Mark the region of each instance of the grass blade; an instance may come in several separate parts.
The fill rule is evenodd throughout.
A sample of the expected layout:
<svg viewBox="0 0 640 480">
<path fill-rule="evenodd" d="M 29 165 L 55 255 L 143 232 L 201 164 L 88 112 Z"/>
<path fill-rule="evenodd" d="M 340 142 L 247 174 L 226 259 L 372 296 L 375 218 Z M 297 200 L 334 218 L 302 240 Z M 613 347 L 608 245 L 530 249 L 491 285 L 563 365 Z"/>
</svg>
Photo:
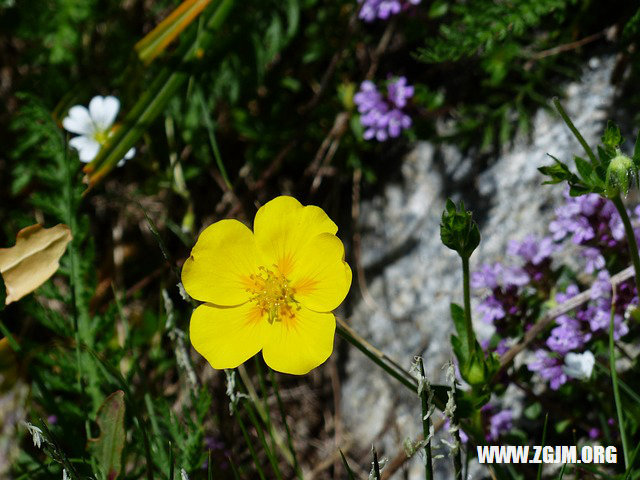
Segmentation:
<svg viewBox="0 0 640 480">
<path fill-rule="evenodd" d="M 348 480 L 356 480 L 355 474 L 354 473 L 351 469 L 348 463 L 344 454 L 340 448 L 339 450 L 342 460 L 344 466 L 348 476 Z"/>
<path fill-rule="evenodd" d="M 148 34 L 136 44 L 134 48 L 142 62 L 147 65 L 163 52 L 168 45 L 187 27 L 192 23 L 209 4 L 212 0 L 185 0 Z"/>
</svg>

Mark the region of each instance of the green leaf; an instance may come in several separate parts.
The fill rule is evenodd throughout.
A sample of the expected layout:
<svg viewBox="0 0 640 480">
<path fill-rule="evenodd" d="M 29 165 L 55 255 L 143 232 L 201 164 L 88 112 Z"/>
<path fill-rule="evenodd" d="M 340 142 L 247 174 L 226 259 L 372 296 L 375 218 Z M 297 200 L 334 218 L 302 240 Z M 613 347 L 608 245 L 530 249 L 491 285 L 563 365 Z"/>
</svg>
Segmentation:
<svg viewBox="0 0 640 480">
<path fill-rule="evenodd" d="M 594 170 L 592 165 L 587 161 L 581 158 L 582 157 L 575 156 L 574 159 L 578 172 L 582 178 L 586 183 L 590 182 L 592 172 Z"/>
<path fill-rule="evenodd" d="M 431 5 L 429 9 L 429 18 L 434 19 L 439 18 L 443 16 L 448 12 L 449 8 L 448 2 L 444 0 L 435 0 Z"/>
<path fill-rule="evenodd" d="M 609 120 L 606 127 L 605 131 L 602 137 L 602 141 L 605 146 L 612 148 L 616 148 L 621 144 L 623 140 L 621 135 L 620 128 L 616 124 Z"/>
<path fill-rule="evenodd" d="M 344 454 L 340 448 L 339 450 L 343 464 L 348 475 L 348 479 L 351 480 L 355 480 L 355 475 L 351 469 L 348 463 Z"/>
<path fill-rule="evenodd" d="M 97 416 L 96 421 L 100 429 L 100 434 L 98 438 L 89 439 L 88 449 L 97 462 L 103 473 L 108 480 L 115 480 L 119 475 L 121 468 L 121 459 L 125 438 L 124 418 L 125 410 L 124 393 L 122 390 L 118 390 L 107 397 L 97 412 Z"/>
<path fill-rule="evenodd" d="M 633 157 L 634 164 L 635 164 L 637 168 L 640 168 L 640 130 L 636 139 L 636 140 L 634 148 Z"/>
</svg>

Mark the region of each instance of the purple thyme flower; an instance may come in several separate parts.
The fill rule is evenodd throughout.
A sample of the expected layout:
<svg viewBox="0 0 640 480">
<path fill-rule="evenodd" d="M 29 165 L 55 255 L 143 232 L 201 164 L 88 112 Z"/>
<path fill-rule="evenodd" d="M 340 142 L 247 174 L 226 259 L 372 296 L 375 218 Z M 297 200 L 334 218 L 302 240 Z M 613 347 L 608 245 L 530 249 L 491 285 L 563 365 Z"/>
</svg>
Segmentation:
<svg viewBox="0 0 640 480">
<path fill-rule="evenodd" d="M 478 305 L 478 309 L 483 315 L 482 319 L 485 323 L 492 324 L 496 320 L 501 319 L 505 317 L 505 312 L 502 304 L 493 296 L 489 296 Z"/>
<path fill-rule="evenodd" d="M 391 82 L 388 87 L 387 99 L 379 92 L 375 84 L 368 80 L 361 83 L 360 90 L 354 96 L 354 101 L 360 114 L 360 123 L 365 129 L 363 136 L 364 140 L 376 139 L 381 142 L 391 138 L 397 137 L 412 124 L 411 118 L 403 112 L 402 107 L 406 106 L 407 101 L 413 94 L 413 87 L 408 85 L 405 77 L 400 77 L 396 80 Z"/>
<path fill-rule="evenodd" d="M 500 411 L 490 417 L 489 424 L 489 433 L 487 436 L 487 440 L 494 441 L 498 439 L 502 434 L 507 432 L 512 429 L 513 425 L 513 415 L 512 410 L 506 409 L 501 411 Z"/>
<path fill-rule="evenodd" d="M 598 428 L 594 427 L 592 427 L 591 429 L 590 427 L 588 434 L 590 439 L 594 440 L 600 437 L 600 431 Z"/>
<path fill-rule="evenodd" d="M 521 287 L 526 285 L 530 282 L 530 278 L 526 271 L 519 267 L 508 267 L 503 269 L 503 282 L 505 286 L 512 286 Z"/>
<path fill-rule="evenodd" d="M 509 339 L 505 338 L 499 341 L 496 347 L 495 352 L 499 355 L 501 356 L 508 351 L 510 347 L 510 343 Z"/>
<path fill-rule="evenodd" d="M 540 239 L 534 235 L 529 235 L 519 242 L 515 240 L 510 241 L 507 250 L 510 255 L 521 257 L 525 262 L 529 262 L 535 266 L 539 265 L 542 261 L 550 257 L 556 248 L 552 238 L 546 237 Z"/>
<path fill-rule="evenodd" d="M 413 96 L 414 92 L 414 86 L 407 85 L 407 81 L 406 77 L 402 76 L 395 81 L 390 83 L 388 87 L 388 97 L 395 107 L 399 108 L 403 108 L 407 105 L 407 100 Z"/>
<path fill-rule="evenodd" d="M 552 390 L 558 390 L 567 381 L 567 377 L 562 368 L 563 362 L 559 359 L 548 355 L 548 352 L 542 349 L 540 349 L 535 352 L 536 359 L 527 366 L 529 370 L 540 375 L 541 378 L 550 382 L 550 386 Z"/>
<path fill-rule="evenodd" d="M 600 298 L 604 298 L 606 299 L 610 298 L 612 289 L 611 285 L 610 276 L 607 270 L 603 270 L 598 273 L 596 280 L 593 283 L 591 287 L 591 299 L 596 300 Z"/>
<path fill-rule="evenodd" d="M 579 288 L 576 284 L 571 284 L 567 286 L 565 293 L 560 292 L 556 293 L 556 302 L 559 304 L 565 303 L 567 301 L 571 298 L 576 296 L 579 292 Z"/>
<path fill-rule="evenodd" d="M 477 289 L 487 288 L 492 290 L 498 286 L 502 274 L 503 268 L 500 263 L 494 263 L 493 265 L 485 264 L 482 265 L 479 270 L 472 272 L 470 281 L 472 288 Z"/>
<path fill-rule="evenodd" d="M 605 260 L 598 249 L 591 247 L 586 247 L 582 252 L 583 257 L 586 259 L 585 273 L 593 275 L 594 271 L 603 269 L 605 266 Z"/>
<path fill-rule="evenodd" d="M 387 20 L 390 16 L 395 15 L 401 12 L 403 8 L 407 8 L 411 5 L 418 5 L 422 0 L 359 0 L 357 1 L 363 5 L 359 13 L 359 17 L 366 22 L 372 22 L 377 18 L 383 20 Z"/>
<path fill-rule="evenodd" d="M 561 315 L 556 320 L 558 326 L 551 330 L 551 334 L 547 340 L 546 343 L 550 350 L 563 355 L 572 350 L 581 349 L 591 338 L 591 333 L 581 333 L 582 322 L 566 315 Z"/>
</svg>

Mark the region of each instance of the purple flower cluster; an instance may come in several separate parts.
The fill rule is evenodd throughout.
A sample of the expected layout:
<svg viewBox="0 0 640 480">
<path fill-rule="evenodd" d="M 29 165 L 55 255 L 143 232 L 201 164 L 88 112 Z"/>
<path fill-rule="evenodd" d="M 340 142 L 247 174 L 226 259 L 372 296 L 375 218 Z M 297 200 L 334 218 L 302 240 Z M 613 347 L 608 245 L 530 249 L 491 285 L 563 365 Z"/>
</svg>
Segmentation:
<svg viewBox="0 0 640 480">
<path fill-rule="evenodd" d="M 361 84 L 359 92 L 355 94 L 354 100 L 360 114 L 360 121 L 365 130 L 363 137 L 367 140 L 374 138 L 381 142 L 386 140 L 390 137 L 394 138 L 399 136 L 403 130 L 411 126 L 411 118 L 404 113 L 403 109 L 407 104 L 408 99 L 414 95 L 414 87 L 407 84 L 406 77 L 399 77 L 388 84 L 386 98 L 379 92 L 375 84 L 367 79 Z"/>
<path fill-rule="evenodd" d="M 550 223 L 549 228 L 554 240 L 559 241 L 570 235 L 574 244 L 594 247 L 599 250 L 606 250 L 617 249 L 622 244 L 626 244 L 624 228 L 622 221 L 613 203 L 596 194 L 589 194 L 577 197 L 572 197 L 565 191 L 566 203 L 555 210 L 556 218 Z M 595 259 L 596 255 L 591 248 L 584 256 L 593 261 L 600 261 Z"/>
<path fill-rule="evenodd" d="M 520 241 L 511 241 L 507 249 L 509 254 L 522 260 L 522 266 L 507 266 L 500 263 L 482 265 L 481 269 L 471 274 L 471 287 L 478 289 L 488 289 L 492 293 L 485 297 L 479 305 L 478 310 L 482 313 L 484 322 L 495 325 L 499 333 L 506 334 L 506 329 L 509 319 L 519 316 L 523 313 L 522 296 L 523 287 L 530 285 L 536 288 L 548 288 L 548 279 L 551 273 L 551 255 L 556 250 L 556 246 L 550 238 L 539 239 L 531 235 Z"/>
<path fill-rule="evenodd" d="M 366 22 L 373 22 L 376 18 L 379 19 L 386 20 L 390 17 L 399 13 L 404 9 L 408 8 L 412 5 L 417 5 L 421 3 L 421 0 L 358 0 L 362 5 L 361 9 L 359 13 L 359 17 Z"/>
<path fill-rule="evenodd" d="M 528 365 L 528 369 L 539 374 L 541 378 L 548 381 L 552 390 L 558 390 L 563 384 L 567 382 L 568 378 L 564 372 L 562 367 L 563 363 L 559 357 L 553 356 L 547 351 L 543 349 L 540 349 L 535 351 L 535 360 L 530 362 Z"/>
</svg>

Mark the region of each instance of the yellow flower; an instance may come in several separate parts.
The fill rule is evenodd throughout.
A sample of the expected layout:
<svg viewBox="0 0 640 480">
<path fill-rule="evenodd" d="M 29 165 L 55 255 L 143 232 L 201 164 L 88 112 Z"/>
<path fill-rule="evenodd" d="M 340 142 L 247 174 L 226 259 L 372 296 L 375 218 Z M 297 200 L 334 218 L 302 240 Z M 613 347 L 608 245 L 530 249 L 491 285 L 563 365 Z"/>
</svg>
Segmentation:
<svg viewBox="0 0 640 480">
<path fill-rule="evenodd" d="M 303 206 L 293 197 L 279 196 L 261 207 L 256 214 L 253 232 L 237 220 L 221 220 L 207 227 L 200 235 L 182 270 L 182 281 L 186 291 L 194 298 L 205 302 L 192 313 L 190 335 L 193 346 L 216 369 L 234 368 L 261 351 L 265 361 L 272 369 L 285 373 L 304 374 L 323 363 L 332 353 L 336 319 L 331 312 L 343 301 L 350 287 L 352 278 L 351 270 L 345 261 L 343 244 L 335 235 L 337 227 L 320 207 Z"/>
</svg>

